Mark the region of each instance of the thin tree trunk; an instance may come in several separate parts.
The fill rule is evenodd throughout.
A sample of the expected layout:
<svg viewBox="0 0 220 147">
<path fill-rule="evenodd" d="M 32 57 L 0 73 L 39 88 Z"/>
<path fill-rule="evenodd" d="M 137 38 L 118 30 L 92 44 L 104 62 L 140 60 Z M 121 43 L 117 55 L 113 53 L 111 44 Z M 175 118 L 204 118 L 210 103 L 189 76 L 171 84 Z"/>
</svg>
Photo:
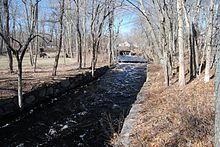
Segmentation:
<svg viewBox="0 0 220 147">
<path fill-rule="evenodd" d="M 165 32 L 166 32 L 165 29 L 165 19 L 164 17 L 161 23 L 162 34 L 160 35 L 162 35 L 162 39 L 163 53 L 163 59 L 164 63 L 163 61 L 164 71 L 165 85 L 168 86 L 170 85 L 169 73 L 168 66 L 168 57 L 167 44 Z"/>
<path fill-rule="evenodd" d="M 18 66 L 18 104 L 21 109 L 23 106 L 23 99 L 22 90 L 23 92 L 22 87 L 23 87 L 22 84 L 22 59 L 21 62 L 18 58 L 17 60 Z"/>
<path fill-rule="evenodd" d="M 83 40 L 84 46 L 83 45 L 84 49 L 84 69 L 86 67 L 87 57 L 87 42 L 86 37 L 87 39 L 86 34 L 87 36 L 86 32 L 87 34 L 86 23 L 87 23 L 86 19 L 87 11 L 87 0 L 84 0 L 84 10 L 83 25 L 83 30 L 84 36 Z"/>
<path fill-rule="evenodd" d="M 199 61 L 200 56 L 199 51 L 200 47 L 199 49 L 198 45 L 199 47 L 198 42 L 198 38 L 197 40 L 198 34 L 198 30 L 197 17 L 199 13 L 201 5 L 201 1 L 203 0 L 198 0 L 196 6 L 195 10 L 192 25 L 191 23 L 192 29 L 192 44 L 193 50 L 195 57 L 194 56 L 195 60 L 194 65 L 195 72 L 194 70 L 195 73 L 194 73 L 196 77 L 199 73 L 199 65 L 200 59 Z"/>
<path fill-rule="evenodd" d="M 60 23 L 60 32 L 59 36 L 60 34 L 59 40 L 60 38 L 59 43 L 58 52 L 55 58 L 55 60 L 53 68 L 52 76 L 56 76 L 58 64 L 61 50 L 62 49 L 62 45 L 63 31 L 63 22 L 64 8 L 64 4 L 65 0 L 62 0 L 62 3 L 60 8 L 61 10 L 59 11 L 61 11 L 59 23 Z"/>
<path fill-rule="evenodd" d="M 78 44 L 77 42 L 78 46 L 78 55 L 79 69 L 83 68 L 82 67 L 82 37 L 80 27 L 80 10 L 79 6 L 80 8 L 79 4 L 79 0 L 76 0 L 76 10 L 77 20 L 76 24 L 77 34 L 77 40 Z"/>
<path fill-rule="evenodd" d="M 73 42 L 72 31 L 73 33 L 72 29 L 72 25 L 70 25 L 70 33 L 69 44 L 71 57 L 72 59 L 74 57 L 73 52 Z"/>
<path fill-rule="evenodd" d="M 111 2 L 111 6 L 112 8 L 108 11 L 111 11 L 109 17 L 109 68 L 111 66 L 112 62 L 112 57 L 113 51 L 112 53 L 113 47 L 113 36 L 114 38 L 113 34 L 113 30 L 114 16 L 114 7 L 115 3 L 114 5 L 115 1 L 113 0 Z"/>
<path fill-rule="evenodd" d="M 9 11 L 8 0 L 4 0 L 3 2 L 4 6 L 4 15 L 6 19 L 5 26 L 5 36 L 7 39 L 8 44 L 10 44 L 10 38 L 9 23 Z M 10 73 L 13 73 L 13 59 L 11 50 L 7 47 L 7 51 L 9 60 L 9 65 Z"/>
<path fill-rule="evenodd" d="M 77 63 L 79 63 L 79 51 L 78 53 L 79 49 L 78 40 L 77 38 L 78 34 L 76 32 L 75 34 L 75 52 L 77 59 Z"/>
<path fill-rule="evenodd" d="M 36 72 L 37 63 L 37 59 L 39 50 L 39 39 L 37 36 L 36 41 L 36 48 L 35 46 L 36 49 L 34 61 L 34 72 Z M 39 16 L 38 13 L 38 2 L 35 9 L 36 9 L 36 13 L 35 11 L 36 15 L 36 23 L 35 21 L 36 25 L 36 33 L 38 34 L 39 33 L 39 29 L 38 16 Z M 37 0 L 36 1 L 37 3 Z"/>
<path fill-rule="evenodd" d="M 193 51 L 191 39 L 190 23 L 190 21 L 187 13 L 185 1 L 184 0 L 183 8 L 185 16 L 186 27 L 187 35 L 187 44 L 186 46 L 188 47 L 189 55 L 189 71 L 190 79 L 191 81 L 194 77 L 194 67 L 193 69 L 194 65 L 193 67 L 194 63 L 193 65 L 194 57 L 195 57 L 193 53 L 194 53 Z"/>
<path fill-rule="evenodd" d="M 184 59 L 184 46 L 183 31 L 183 5 L 182 0 L 177 0 L 177 4 L 178 20 L 178 37 L 179 53 L 179 84 L 180 86 L 184 86 L 185 84 L 185 74 Z"/>
<path fill-rule="evenodd" d="M 109 68 L 111 66 L 112 62 L 112 24 L 109 24 Z"/>
<path fill-rule="evenodd" d="M 198 74 L 200 75 L 202 71 L 202 67 L 204 64 L 205 55 L 206 43 L 205 44 L 205 45 L 202 49 L 202 56 L 200 61 L 199 72 L 198 70 L 199 73 Z"/>
<path fill-rule="evenodd" d="M 213 25 L 214 9 L 214 0 L 210 0 L 210 14 L 208 24 L 207 40 L 206 60 L 205 75 L 204 80 L 205 82 L 209 82 L 210 78 L 210 74 L 211 60 L 212 44 L 212 39 L 213 29 Z"/>
<path fill-rule="evenodd" d="M 3 18 L 2 20 L 3 15 L 2 8 L 0 11 L 0 31 L 3 32 L 4 31 L 3 22 Z M 0 54 L 2 55 L 3 54 L 3 50 L 4 44 L 2 37 L 0 40 Z M 2 7 L 2 1 L 0 4 L 0 7 Z"/>
<path fill-rule="evenodd" d="M 37 40 L 36 40 L 36 53 L 35 53 L 35 58 L 34 58 L 34 72 L 36 72 L 36 68 L 37 68 L 38 51 L 39 52 L 39 40 L 37 36 Z M 38 29 L 37 29 L 37 32 L 38 32 Z M 38 27 L 37 27 L 38 28 Z"/>
<path fill-rule="evenodd" d="M 66 54 L 67 56 L 66 49 L 66 43 L 63 39 L 62 41 L 63 41 L 62 45 L 63 43 L 63 49 L 62 47 L 63 51 L 63 55 L 64 65 L 66 65 Z M 64 37 L 64 39 L 65 39 L 65 38 Z"/>
<path fill-rule="evenodd" d="M 94 41 L 92 49 L 92 60 L 91 64 L 92 72 L 92 77 L 94 77 L 95 67 L 96 51 L 96 45 Z"/>
<path fill-rule="evenodd" d="M 35 65 L 33 63 L 33 47 L 34 43 L 32 42 L 29 49 L 29 54 L 30 62 L 31 66 Z"/>
</svg>

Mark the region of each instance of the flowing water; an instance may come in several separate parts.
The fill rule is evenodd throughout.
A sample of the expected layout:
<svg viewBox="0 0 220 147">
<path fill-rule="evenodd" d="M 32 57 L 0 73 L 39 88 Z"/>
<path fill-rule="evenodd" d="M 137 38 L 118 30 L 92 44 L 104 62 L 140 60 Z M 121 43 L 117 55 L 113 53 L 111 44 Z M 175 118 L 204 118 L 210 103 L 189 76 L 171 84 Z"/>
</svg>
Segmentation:
<svg viewBox="0 0 220 147">
<path fill-rule="evenodd" d="M 0 146 L 55 146 L 96 146 L 94 147 L 103 146 L 110 146 L 109 142 L 115 132 L 119 132 L 123 124 L 124 117 L 128 114 L 131 107 L 135 100 L 137 95 L 146 79 L 146 64 L 121 64 L 116 66 L 116 68 L 110 70 L 104 75 L 97 80 L 84 86 L 69 91 L 58 98 L 54 98 L 51 103 L 32 110 L 28 113 L 21 116 L 14 121 L 4 125 L 0 129 Z"/>
</svg>

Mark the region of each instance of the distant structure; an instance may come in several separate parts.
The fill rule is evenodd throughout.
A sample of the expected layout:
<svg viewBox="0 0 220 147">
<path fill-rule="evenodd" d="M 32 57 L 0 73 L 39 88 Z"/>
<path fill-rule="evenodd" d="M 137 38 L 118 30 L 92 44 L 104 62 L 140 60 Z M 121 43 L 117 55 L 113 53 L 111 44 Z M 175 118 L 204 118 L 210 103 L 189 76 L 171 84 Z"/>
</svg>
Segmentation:
<svg viewBox="0 0 220 147">
<path fill-rule="evenodd" d="M 134 55 L 139 54 L 138 47 L 138 45 L 136 44 L 131 43 L 131 42 L 126 41 L 117 45 L 117 55 Z"/>
</svg>

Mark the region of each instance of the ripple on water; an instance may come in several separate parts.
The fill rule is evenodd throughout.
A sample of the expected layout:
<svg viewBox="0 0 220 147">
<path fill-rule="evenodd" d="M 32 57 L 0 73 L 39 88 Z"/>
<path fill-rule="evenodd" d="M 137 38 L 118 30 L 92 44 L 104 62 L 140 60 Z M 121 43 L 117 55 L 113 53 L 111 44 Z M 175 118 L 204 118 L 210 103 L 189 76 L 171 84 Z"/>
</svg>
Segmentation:
<svg viewBox="0 0 220 147">
<path fill-rule="evenodd" d="M 146 68 L 144 64 L 125 64 L 121 65 L 117 65 L 115 69 L 110 70 L 103 76 L 96 81 L 77 89 L 71 90 L 60 98 L 54 99 L 53 104 L 46 106 L 42 105 L 42 108 L 31 111 L 23 118 L 19 118 L 16 123 L 8 124 L 5 125 L 0 128 L 0 144 L 3 146 L 7 146 L 13 144 L 17 144 L 17 146 L 29 146 L 28 141 L 33 146 L 43 145 L 50 146 L 105 146 L 108 142 L 115 131 L 118 132 L 119 124 L 122 125 L 123 119 L 126 115 L 134 102 L 138 93 L 146 79 L 145 68 Z"/>
</svg>

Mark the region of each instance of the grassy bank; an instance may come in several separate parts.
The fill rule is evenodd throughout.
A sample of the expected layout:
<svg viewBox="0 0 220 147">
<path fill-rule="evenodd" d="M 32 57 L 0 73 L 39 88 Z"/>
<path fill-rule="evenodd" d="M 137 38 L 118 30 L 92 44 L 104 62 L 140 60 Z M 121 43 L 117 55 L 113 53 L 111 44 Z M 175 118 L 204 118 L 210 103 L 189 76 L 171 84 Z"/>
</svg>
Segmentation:
<svg viewBox="0 0 220 147">
<path fill-rule="evenodd" d="M 161 66 L 151 64 L 149 67 L 149 74 L 150 80 L 148 85 L 145 89 L 144 96 L 144 100 L 140 102 L 144 110 L 137 115 L 137 124 L 134 128 L 131 137 L 131 142 L 132 146 L 181 146 L 213 146 L 214 128 L 214 78 L 208 83 L 204 85 L 203 79 L 203 75 L 199 78 L 190 82 L 184 87 L 178 87 L 178 81 L 177 76 L 173 78 L 172 82 L 172 86 L 166 88 L 163 83 L 163 74 Z"/>
</svg>

